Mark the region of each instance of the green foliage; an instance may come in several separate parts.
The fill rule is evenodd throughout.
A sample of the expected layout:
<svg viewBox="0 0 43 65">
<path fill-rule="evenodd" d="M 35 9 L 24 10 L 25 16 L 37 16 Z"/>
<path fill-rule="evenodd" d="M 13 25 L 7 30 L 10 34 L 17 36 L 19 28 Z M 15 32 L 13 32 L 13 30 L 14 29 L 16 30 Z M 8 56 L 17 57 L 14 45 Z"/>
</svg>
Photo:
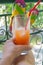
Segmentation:
<svg viewBox="0 0 43 65">
<path fill-rule="evenodd" d="M 12 4 L 6 4 L 5 7 L 6 5 L 6 10 L 4 10 L 8 13 L 12 13 Z"/>
<path fill-rule="evenodd" d="M 33 25 L 35 27 L 42 28 L 43 26 L 43 12 L 39 12 L 39 14 Z M 8 13 L 12 13 L 12 4 L 5 4 L 6 8 L 5 12 Z M 32 8 L 34 7 L 35 3 L 29 2 L 30 3 L 25 3 L 27 4 L 26 9 L 26 11 L 28 11 Z M 43 9 L 43 4 L 39 4 L 37 8 L 38 10 Z"/>
<path fill-rule="evenodd" d="M 30 2 L 28 4 L 27 2 L 26 10 L 29 11 L 34 5 L 34 3 Z"/>
<path fill-rule="evenodd" d="M 43 12 L 39 12 L 39 14 L 36 19 L 34 23 L 33 22 L 33 26 L 40 29 L 43 28 Z M 43 10 L 43 4 L 41 4 L 36 8 L 39 10 Z"/>
<path fill-rule="evenodd" d="M 5 44 L 1 43 L 0 46 L 0 50 L 3 50 L 3 45 Z"/>
</svg>

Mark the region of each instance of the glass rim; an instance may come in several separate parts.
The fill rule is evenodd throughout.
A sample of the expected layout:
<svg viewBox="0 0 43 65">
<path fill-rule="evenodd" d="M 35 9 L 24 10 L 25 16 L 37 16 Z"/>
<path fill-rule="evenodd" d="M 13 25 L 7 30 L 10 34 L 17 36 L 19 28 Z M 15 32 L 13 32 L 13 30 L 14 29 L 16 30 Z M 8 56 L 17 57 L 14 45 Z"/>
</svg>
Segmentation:
<svg viewBox="0 0 43 65">
<path fill-rule="evenodd" d="M 13 17 L 17 18 L 15 17 L 20 18 L 29 18 L 31 17 L 27 17 L 26 14 L 20 14 Z"/>
</svg>

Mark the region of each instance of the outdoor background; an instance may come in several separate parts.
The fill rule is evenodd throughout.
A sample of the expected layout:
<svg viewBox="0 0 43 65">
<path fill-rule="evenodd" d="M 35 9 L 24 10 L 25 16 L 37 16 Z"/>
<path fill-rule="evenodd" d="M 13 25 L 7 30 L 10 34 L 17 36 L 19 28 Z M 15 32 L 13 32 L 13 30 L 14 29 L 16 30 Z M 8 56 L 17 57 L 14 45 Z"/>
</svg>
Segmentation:
<svg viewBox="0 0 43 65">
<path fill-rule="evenodd" d="M 14 8 L 14 4 L 0 4 L 0 41 L 4 41 L 2 40 L 9 38 L 10 30 L 9 32 L 10 19 L 10 15 L 6 15 L 6 16 L 2 14 L 11 14 Z M 41 12 L 39 12 L 39 14 L 33 25 L 31 27 L 31 31 L 34 32 L 38 30 L 39 30 L 43 29 L 43 11 Z M 33 45 L 38 43 L 39 42 L 43 41 L 41 38 L 42 37 L 42 33 L 40 34 L 39 32 L 36 36 L 36 33 L 35 35 L 31 35 L 31 42 Z M 35 3 L 29 2 L 31 3 L 27 3 L 26 11 L 27 10 L 28 11 L 33 7 L 35 7 L 33 6 L 37 3 Z M 43 3 L 39 4 L 41 5 L 38 5 L 37 9 L 39 10 L 43 10 Z M 6 25 L 7 26 L 7 30 L 8 32 L 6 36 Z M 8 38 L 7 36 L 8 34 Z M 1 48 L 1 47 L 0 46 L 0 48 Z"/>
<path fill-rule="evenodd" d="M 3 50 L 3 46 L 6 40 L 12 37 L 12 35 L 11 32 L 9 31 L 9 25 L 10 25 L 10 17 L 13 10 L 14 9 L 14 4 L 0 4 L 0 51 L 2 51 Z M 39 10 L 39 14 L 37 18 L 33 24 L 30 28 L 31 29 L 31 33 L 34 33 L 34 34 L 31 34 L 31 38 L 30 38 L 30 44 L 32 44 L 34 46 L 34 45 L 38 45 L 39 46 L 40 45 L 41 46 L 41 44 L 43 44 L 43 11 L 42 10 L 43 10 L 43 3 L 41 2 L 40 5 L 37 8 Z M 32 3 L 31 1 L 30 3 L 27 3 L 27 7 L 26 8 L 27 11 L 29 11 L 31 8 L 34 7 L 34 6 L 36 3 Z M 39 47 L 39 48 L 38 47 L 34 47 L 34 48 L 37 48 L 39 51 L 41 48 Z M 41 53 L 42 51 L 41 52 L 40 51 L 37 54 L 40 52 Z M 41 32 L 40 32 L 41 31 Z M 40 49 L 39 48 L 40 48 Z M 41 65 L 41 64 L 40 65 Z"/>
</svg>

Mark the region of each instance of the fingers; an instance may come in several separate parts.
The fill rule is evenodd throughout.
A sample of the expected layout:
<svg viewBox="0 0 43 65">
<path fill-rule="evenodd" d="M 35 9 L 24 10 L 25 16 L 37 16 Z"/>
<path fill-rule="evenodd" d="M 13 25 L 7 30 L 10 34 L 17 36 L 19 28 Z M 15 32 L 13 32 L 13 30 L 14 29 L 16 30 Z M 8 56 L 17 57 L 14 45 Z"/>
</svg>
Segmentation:
<svg viewBox="0 0 43 65">
<path fill-rule="evenodd" d="M 16 47 L 17 47 L 22 50 L 31 50 L 32 48 L 32 46 L 30 45 L 18 45 L 12 44 Z M 13 43 L 12 39 L 12 37 L 9 41 Z"/>
<path fill-rule="evenodd" d="M 12 42 L 12 38 L 6 42 L 8 44 L 5 44 L 5 48 L 8 48 L 6 49 L 11 51 L 12 50 L 16 52 L 16 53 L 19 52 L 21 53 L 22 51 L 27 50 L 28 51 L 32 49 L 32 46 L 30 45 L 16 45 Z"/>
<path fill-rule="evenodd" d="M 32 49 L 32 46 L 28 45 L 16 45 L 17 48 L 18 46 L 19 51 L 26 51 L 24 50 L 28 51 Z"/>
</svg>

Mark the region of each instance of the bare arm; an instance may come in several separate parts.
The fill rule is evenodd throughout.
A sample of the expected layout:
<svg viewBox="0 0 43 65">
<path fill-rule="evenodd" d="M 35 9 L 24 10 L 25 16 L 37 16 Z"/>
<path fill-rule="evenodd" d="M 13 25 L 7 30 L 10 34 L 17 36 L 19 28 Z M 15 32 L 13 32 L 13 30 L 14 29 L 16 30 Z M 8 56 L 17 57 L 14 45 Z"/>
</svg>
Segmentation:
<svg viewBox="0 0 43 65">
<path fill-rule="evenodd" d="M 12 57 L 8 57 L 10 58 L 4 58 L 0 61 L 0 65 L 11 65 L 13 60 Z"/>
<path fill-rule="evenodd" d="M 15 45 L 11 42 L 13 41 L 8 40 L 10 41 L 8 41 L 5 43 L 3 53 L 3 57 L 0 61 L 0 65 L 11 65 L 13 60 L 15 57 L 15 53 L 12 51 L 14 51 L 14 47 Z"/>
</svg>

